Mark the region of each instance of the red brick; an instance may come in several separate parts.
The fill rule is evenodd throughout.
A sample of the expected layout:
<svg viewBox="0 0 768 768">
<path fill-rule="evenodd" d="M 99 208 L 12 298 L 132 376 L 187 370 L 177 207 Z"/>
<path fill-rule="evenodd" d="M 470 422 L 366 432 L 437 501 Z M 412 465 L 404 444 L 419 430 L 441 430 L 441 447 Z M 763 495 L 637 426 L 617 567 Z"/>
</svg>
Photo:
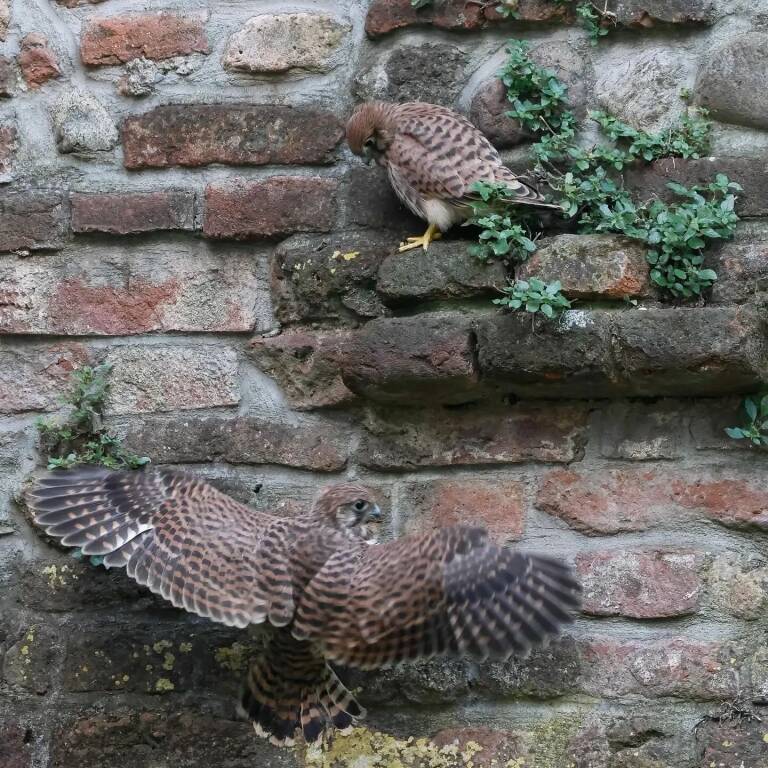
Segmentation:
<svg viewBox="0 0 768 768">
<path fill-rule="evenodd" d="M 511 408 L 503 409 L 475 406 L 458 409 L 388 409 L 385 413 L 371 415 L 366 425 L 368 430 L 358 449 L 358 460 L 366 466 L 386 470 L 436 466 L 506 464 L 530 461 L 570 462 L 583 457 L 587 411 L 585 407 L 554 404 L 543 405 L 525 403 Z"/>
<path fill-rule="evenodd" d="M 652 698 L 667 696 L 686 699 L 707 700 L 725 700 L 739 694 L 738 667 L 749 662 L 741 648 L 726 644 L 678 637 L 654 641 L 626 641 L 611 639 L 597 639 L 589 641 L 582 650 L 582 666 L 581 687 L 585 693 L 602 698 L 612 698 L 636 695 Z"/>
<path fill-rule="evenodd" d="M 35 89 L 51 79 L 58 78 L 61 73 L 55 54 L 48 46 L 47 38 L 39 33 L 30 33 L 21 40 L 18 62 L 23 77 L 29 87 Z"/>
<path fill-rule="evenodd" d="M 188 230 L 194 228 L 194 194 L 190 192 L 164 191 L 145 193 L 85 194 L 75 194 L 71 195 L 72 217 L 72 229 L 76 232 L 101 232 L 120 235 L 161 230 Z"/>
<path fill-rule="evenodd" d="M 567 297 L 577 299 L 620 299 L 639 296 L 646 296 L 650 293 L 649 270 L 645 255 L 646 249 L 637 243 L 612 235 L 566 235 L 544 239 L 535 254 L 517 269 L 516 278 L 525 280 L 536 277 L 549 282 L 559 280 Z"/>
<path fill-rule="evenodd" d="M 317 177 L 285 177 L 281 176 L 255 182 L 238 181 L 221 184 L 211 184 L 206 188 L 203 232 L 207 237 L 239 239 L 282 236 L 301 231 L 328 231 L 332 229 L 336 216 L 336 180 Z"/>
<path fill-rule="evenodd" d="M 687 160 L 677 158 L 661 159 L 628 171 L 625 175 L 625 181 L 628 189 L 638 193 L 645 199 L 657 196 L 668 201 L 678 199 L 666 185 L 673 181 L 689 186 L 709 184 L 720 173 L 724 173 L 732 180 L 742 185 L 744 192 L 738 194 L 735 211 L 742 217 L 759 217 L 768 215 L 768 154 L 761 157 L 709 157 Z"/>
<path fill-rule="evenodd" d="M 362 330 L 351 336 L 342 358 L 342 378 L 349 389 L 371 400 L 409 404 L 420 402 L 432 404 L 465 402 L 477 394 L 478 374 L 475 365 L 470 319 L 463 314 L 451 313 L 430 313 L 407 318 L 383 318 L 370 321 Z"/>
<path fill-rule="evenodd" d="M 470 2 L 463 0 L 449 0 L 418 10 L 411 5 L 411 0 L 375 0 L 369 8 L 365 27 L 367 35 L 374 38 L 402 28 L 413 26 L 431 25 L 437 28 L 455 31 L 472 31 L 480 29 L 490 22 L 498 22 L 504 19 L 494 9 L 496 3 Z M 521 0 L 515 9 L 520 20 L 533 23 L 569 21 L 573 18 L 571 11 L 553 0 Z"/>
<path fill-rule="evenodd" d="M 231 165 L 310 164 L 325 164 L 333 161 L 333 151 L 343 136 L 342 126 L 334 115 L 326 111 L 270 105 L 168 105 L 155 108 L 141 115 L 127 117 L 123 125 L 124 165 L 130 169 L 154 167 L 161 168 L 177 165 L 194 167 L 216 163 Z"/>
<path fill-rule="evenodd" d="M 59 406 L 61 396 L 71 388 L 70 377 L 73 370 L 88 361 L 88 352 L 82 344 L 57 342 L 53 344 L 0 345 L 0 413 L 19 413 L 29 411 L 55 410 Z"/>
<path fill-rule="evenodd" d="M 224 253 L 210 248 L 201 240 L 184 244 L 148 242 L 140 248 L 128 249 L 123 245 L 81 242 L 56 254 L 35 255 L 21 259 L 14 256 L 0 256 L 0 332 L 26 334 L 102 335 L 128 335 L 155 331 L 222 332 L 248 332 L 269 327 L 273 321 L 269 305 L 268 286 L 263 267 L 243 248 L 235 245 Z"/>
<path fill-rule="evenodd" d="M 692 550 L 676 549 L 657 550 L 623 550 L 583 553 L 576 557 L 577 572 L 583 587 L 583 612 L 600 616 L 624 616 L 641 619 L 662 618 L 689 614 L 697 611 L 702 584 L 699 570 L 703 561 L 702 555 Z"/>
<path fill-rule="evenodd" d="M 237 356 L 233 350 L 219 344 L 215 346 L 128 345 L 111 347 L 106 360 L 115 366 L 110 376 L 110 387 L 105 412 L 111 414 L 128 414 L 209 408 L 236 405 L 240 399 Z"/>
<path fill-rule="evenodd" d="M 671 472 L 666 470 L 632 468 L 611 470 L 585 474 L 573 470 L 557 469 L 550 472 L 543 479 L 536 500 L 538 508 L 562 518 L 572 527 L 590 535 L 646 530 L 655 526 L 692 518 L 707 518 L 730 527 L 768 529 L 768 488 L 760 476 L 733 469 L 723 478 L 720 473 L 709 470 Z"/>
<path fill-rule="evenodd" d="M 154 463 L 197 463 L 223 460 L 232 464 L 272 464 L 322 472 L 334 472 L 343 469 L 346 465 L 349 449 L 349 436 L 335 424 L 313 422 L 290 424 L 262 420 L 252 417 L 227 418 L 210 416 L 202 417 L 189 415 L 170 419 L 149 418 L 129 425 L 126 444 L 152 457 Z"/>
<path fill-rule="evenodd" d="M 68 221 L 63 195 L 59 192 L 37 191 L 20 191 L 16 192 L 4 192 L 0 197 L 0 252 L 27 249 L 41 249 L 58 248 L 63 245 Z"/>
<path fill-rule="evenodd" d="M 94 19 L 88 23 L 81 37 L 81 56 L 83 63 L 90 66 L 117 65 L 140 57 L 159 60 L 196 53 L 208 54 L 209 50 L 202 19 L 189 15 L 181 15 L 165 12 Z"/>
<path fill-rule="evenodd" d="M 709 518 L 727 526 L 736 528 L 751 527 L 768 530 L 768 486 L 760 474 L 754 477 L 737 477 L 738 472 L 729 472 L 726 479 L 706 479 L 694 480 L 679 478 L 672 482 L 673 499 L 683 508 L 695 510 Z"/>
<path fill-rule="evenodd" d="M 407 485 L 400 494 L 401 501 L 411 512 L 405 516 L 405 531 L 433 529 L 456 524 L 474 524 L 484 526 L 498 542 L 521 539 L 525 524 L 524 486 L 518 481 L 483 478 L 467 479 L 457 480 L 441 480 L 413 482 Z"/>
<path fill-rule="evenodd" d="M 355 396 L 344 383 L 341 376 L 342 351 L 349 336 L 349 332 L 316 332 L 299 330 L 267 338 L 257 338 L 251 341 L 249 355 L 261 370 L 276 380 L 292 408 L 302 410 L 345 405 L 354 400 Z"/>
</svg>

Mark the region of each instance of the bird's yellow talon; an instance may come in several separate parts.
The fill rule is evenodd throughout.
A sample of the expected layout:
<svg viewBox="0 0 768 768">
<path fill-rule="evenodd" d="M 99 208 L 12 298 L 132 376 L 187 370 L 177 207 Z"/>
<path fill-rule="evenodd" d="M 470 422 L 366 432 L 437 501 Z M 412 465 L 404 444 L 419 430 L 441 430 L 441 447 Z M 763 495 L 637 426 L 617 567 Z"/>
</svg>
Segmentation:
<svg viewBox="0 0 768 768">
<path fill-rule="evenodd" d="M 410 237 L 406 238 L 406 242 L 401 243 L 397 252 L 402 252 L 420 247 L 425 251 L 427 250 L 430 242 L 440 239 L 442 235 L 435 225 L 430 225 L 426 232 L 422 236 Z"/>
</svg>

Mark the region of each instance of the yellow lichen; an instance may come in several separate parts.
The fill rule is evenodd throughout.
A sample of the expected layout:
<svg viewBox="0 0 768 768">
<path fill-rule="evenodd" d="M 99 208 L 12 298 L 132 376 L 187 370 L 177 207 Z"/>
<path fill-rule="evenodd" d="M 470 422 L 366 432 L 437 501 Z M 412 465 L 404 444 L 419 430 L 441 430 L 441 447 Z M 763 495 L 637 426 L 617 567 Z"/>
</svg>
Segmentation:
<svg viewBox="0 0 768 768">
<path fill-rule="evenodd" d="M 160 692 L 167 692 L 175 690 L 175 684 L 167 678 L 159 678 L 155 684 L 155 691 Z"/>
<path fill-rule="evenodd" d="M 152 648 L 156 654 L 161 654 L 165 651 L 173 647 L 173 644 L 169 641 L 165 640 L 161 640 L 153 644 Z"/>
<path fill-rule="evenodd" d="M 184 654 L 191 652 L 193 647 L 191 643 L 187 642 L 182 642 L 179 646 L 179 651 L 182 653 L 186 653 Z"/>
<path fill-rule="evenodd" d="M 390 735 L 360 727 L 345 735 L 335 734 L 328 743 L 308 746 L 305 758 L 306 768 L 474 768 L 473 758 L 484 749 L 480 744 L 470 741 L 460 750 L 455 743 L 440 747 L 425 738 L 398 739 Z"/>
<path fill-rule="evenodd" d="M 162 666 L 165 670 L 169 671 L 173 669 L 175 664 L 175 655 L 169 652 L 164 653 L 164 658 Z"/>
<path fill-rule="evenodd" d="M 249 645 L 239 642 L 235 642 L 230 646 L 221 647 L 215 650 L 214 655 L 215 660 L 222 668 L 239 673 L 243 672 L 247 669 L 250 659 L 255 650 Z"/>
</svg>

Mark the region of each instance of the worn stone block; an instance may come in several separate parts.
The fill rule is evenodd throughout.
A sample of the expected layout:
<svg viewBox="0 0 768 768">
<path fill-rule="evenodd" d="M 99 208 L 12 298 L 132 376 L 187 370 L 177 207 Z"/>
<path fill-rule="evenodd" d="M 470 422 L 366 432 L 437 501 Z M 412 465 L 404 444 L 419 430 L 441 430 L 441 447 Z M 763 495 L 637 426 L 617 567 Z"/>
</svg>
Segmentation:
<svg viewBox="0 0 768 768">
<path fill-rule="evenodd" d="M 612 235 L 576 235 L 564 234 L 541 241 L 537 252 L 516 270 L 516 278 L 525 280 L 536 277 L 548 282 L 560 280 L 564 294 L 569 298 L 584 299 L 618 299 L 647 296 L 650 292 L 649 279 L 649 267 L 645 258 L 646 248 L 636 242 Z"/>
<path fill-rule="evenodd" d="M 6 38 L 8 28 L 10 20 L 10 0 L 0 0 L 0 41 L 4 41 Z"/>
<path fill-rule="evenodd" d="M 466 79 L 467 53 L 459 47 L 447 43 L 423 42 L 417 45 L 399 45 L 383 57 L 369 58 L 355 77 L 353 89 L 357 101 L 380 100 L 396 102 L 415 101 L 425 101 L 446 106 L 454 106 Z"/>
<path fill-rule="evenodd" d="M 0 183 L 12 180 L 12 173 L 15 155 L 18 148 L 18 133 L 15 124 L 11 123 L 0 122 Z"/>
<path fill-rule="evenodd" d="M 618 0 L 616 8 L 616 17 L 618 22 L 623 25 L 634 28 L 652 28 L 658 24 L 693 25 L 699 25 L 711 23 L 714 19 L 714 0 Z"/>
<path fill-rule="evenodd" d="M 96 18 L 87 23 L 81 37 L 80 52 L 83 63 L 89 66 L 118 65 L 139 57 L 156 60 L 160 60 L 197 53 L 208 54 L 209 47 L 205 32 L 203 19 L 192 14 L 184 15 L 166 12 Z"/>
<path fill-rule="evenodd" d="M 68 222 L 68 213 L 63 194 L 58 191 L 30 190 L 4 191 L 0 198 L 0 252 L 27 249 L 46 249 L 59 248 L 64 244 Z"/>
<path fill-rule="evenodd" d="M 344 186 L 346 202 L 345 207 L 345 219 L 347 224 L 376 229 L 391 229 L 402 234 L 423 231 L 423 221 L 414 216 L 399 200 L 393 190 L 385 170 L 377 165 L 369 166 L 353 166 L 346 177 Z M 393 253 L 398 242 L 397 234 L 392 234 Z"/>
<path fill-rule="evenodd" d="M 249 355 L 261 370 L 276 380 L 292 408 L 299 410 L 311 410 L 316 408 L 333 407 L 349 404 L 356 396 L 344 383 L 341 374 L 341 365 L 344 350 L 349 338 L 349 333 L 342 331 L 317 332 L 298 330 L 266 338 L 256 338 L 250 344 Z"/>
<path fill-rule="evenodd" d="M 727 39 L 724 43 L 709 53 L 699 72 L 695 88 L 696 101 L 709 109 L 713 117 L 723 122 L 768 129 L 768 99 L 759 79 L 759 73 L 768 69 L 768 35 L 764 32 L 750 32 Z"/>
<path fill-rule="evenodd" d="M 299 12 L 257 15 L 248 20 L 243 27 L 231 35 L 224 54 L 223 65 L 228 70 L 255 73 L 274 73 L 297 69 L 313 72 L 328 72 L 340 58 L 334 55 L 351 26 L 327 14 Z"/>
<path fill-rule="evenodd" d="M 765 768 L 768 764 L 768 731 L 761 710 L 755 718 L 740 718 L 733 720 L 712 718 L 703 721 L 701 727 L 696 729 L 697 756 L 700 760 L 700 765 L 705 766 L 715 765 L 719 768 L 741 768 L 741 766 L 754 766 L 754 768 Z"/>
<path fill-rule="evenodd" d="M 151 456 L 155 463 L 196 463 L 222 460 L 232 464 L 273 464 L 323 472 L 339 471 L 345 467 L 349 451 L 349 435 L 336 424 L 311 421 L 292 424 L 249 417 L 234 418 L 186 416 L 167 419 L 147 418 L 127 424 L 126 444 L 133 449 Z"/>
<path fill-rule="evenodd" d="M 493 295 L 498 296 L 507 282 L 506 268 L 499 262 L 482 262 L 468 252 L 468 243 L 464 241 L 446 241 L 441 243 L 439 249 L 433 248 L 424 253 L 421 249 L 402 253 L 394 253 L 385 257 L 380 264 L 376 280 L 376 290 L 386 304 L 393 306 L 409 302 Z"/>
<path fill-rule="evenodd" d="M 342 362 L 342 379 L 350 390 L 372 400 L 410 404 L 447 402 L 452 403 L 465 402 L 475 396 L 479 381 L 474 358 L 474 346 L 471 333 L 472 319 L 460 314 L 439 312 L 420 315 L 414 318 L 373 319 L 361 330 L 351 336 L 344 352 Z"/>
<path fill-rule="evenodd" d="M 194 228 L 194 193 L 190 191 L 129 192 L 100 194 L 73 193 L 70 198 L 72 210 L 72 230 L 79 233 L 98 232 L 120 235 L 167 230 L 190 230 Z"/>
<path fill-rule="evenodd" d="M 37 89 L 52 79 L 58 78 L 61 73 L 56 54 L 49 46 L 47 38 L 39 32 L 33 32 L 28 34 L 20 42 L 20 52 L 17 60 L 23 78 L 28 86 L 32 89 Z"/>
<path fill-rule="evenodd" d="M 676 459 L 684 455 L 687 446 L 685 426 L 688 422 L 689 414 L 685 403 L 677 400 L 663 400 L 650 403 L 618 401 L 606 407 L 601 413 L 597 425 L 600 455 L 609 459 L 626 459 L 640 461 L 658 459 Z"/>
<path fill-rule="evenodd" d="M 205 408 L 236 405 L 240 399 L 237 356 L 233 349 L 220 345 L 214 346 L 127 345 L 110 348 L 106 360 L 115 367 L 110 376 L 110 389 L 105 411 L 112 415 Z"/>
<path fill-rule="evenodd" d="M 32 768 L 32 747 L 29 743 L 28 731 L 18 723 L 6 721 L 0 727 L 0 763 L 6 768 Z"/>
<path fill-rule="evenodd" d="M 381 470 L 410 469 L 419 467 L 500 464 L 513 464 L 527 461 L 570 462 L 579 459 L 583 454 L 587 411 L 582 406 L 522 404 L 513 408 L 468 407 L 457 409 L 388 410 L 380 414 L 371 414 L 366 424 L 367 428 L 357 452 L 357 458 L 363 465 Z"/>
<path fill-rule="evenodd" d="M 239 246 L 215 248 L 199 240 L 183 246 L 149 242 L 136 250 L 124 246 L 80 243 L 54 255 L 34 256 L 21 259 L 11 255 L 0 257 L 0 331 L 21 334 L 124 335 L 154 331 L 239 332 L 272 327 L 272 319 L 266 265 Z M 95 208 L 102 196 L 85 196 L 75 199 L 74 216 L 78 226 L 87 229 L 89 212 L 99 215 Z M 128 205 L 122 223 L 117 209 L 107 213 L 117 229 L 140 225 L 130 215 L 132 209 Z M 112 227 L 109 218 L 99 226 Z M 146 201 L 139 202 L 137 215 Z M 115 205 L 108 196 L 104 203 Z"/>
<path fill-rule="evenodd" d="M 521 539 L 525 526 L 525 503 L 524 488 L 520 481 L 483 477 L 477 479 L 466 478 L 430 480 L 408 483 L 400 493 L 404 532 L 424 531 L 457 524 L 482 525 L 499 542 Z M 403 517 L 403 507 L 408 511 Z"/>
<path fill-rule="evenodd" d="M 157 107 L 141 115 L 128 117 L 124 122 L 122 132 L 125 167 L 131 169 L 175 166 L 199 166 L 217 163 L 230 165 L 325 164 L 333 161 L 333 152 L 344 133 L 337 118 L 331 113 L 318 110 L 271 105 L 167 105 Z"/>
<path fill-rule="evenodd" d="M 4 56 L 0 56 L 0 97 L 9 97 L 13 95 L 16 89 L 17 79 L 16 70 L 14 62 L 11 58 Z M 0 9 L 2 6 L 2 2 L 0 2 Z"/>
<path fill-rule="evenodd" d="M 331 230 L 336 218 L 336 180 L 317 177 L 296 177 L 274 176 L 264 181 L 252 182 L 237 181 L 223 184 L 209 184 L 205 192 L 205 211 L 203 221 L 203 234 L 212 238 L 246 239 L 264 237 L 286 236 L 298 232 L 325 232 Z"/>
<path fill-rule="evenodd" d="M 733 241 L 725 244 L 711 257 L 712 265 L 718 275 L 718 279 L 712 289 L 712 299 L 714 303 L 725 304 L 746 302 L 756 298 L 758 294 L 768 290 L 768 231 L 758 230 L 754 232 L 745 231 L 743 227 Z"/>
<path fill-rule="evenodd" d="M 707 572 L 708 597 L 714 607 L 725 614 L 745 620 L 758 620 L 763 616 L 768 605 L 768 566 L 759 556 L 724 554 L 715 558 Z"/>
<path fill-rule="evenodd" d="M 57 145 L 61 153 L 74 153 L 103 152 L 113 149 L 118 141 L 118 132 L 113 120 L 103 103 L 92 93 L 77 88 L 67 88 L 61 95 L 52 109 L 52 118 L 56 134 Z"/>
<path fill-rule="evenodd" d="M 41 696 L 49 692 L 52 686 L 53 668 L 59 658 L 61 649 L 58 634 L 54 628 L 41 623 L 33 623 L 24 626 L 21 632 L 9 638 L 2 663 L 2 679 L 14 688 Z"/>
<path fill-rule="evenodd" d="M 329 236 L 298 236 L 281 243 L 275 250 L 272 269 L 272 287 L 275 300 L 275 314 L 282 324 L 307 323 L 317 321 L 333 321 L 348 325 L 358 324 L 362 318 L 376 317 L 386 313 L 386 309 L 375 291 L 376 279 L 379 267 L 385 257 L 394 251 L 392 234 L 388 233 L 363 231 L 344 233 L 335 233 Z"/>
<path fill-rule="evenodd" d="M 54 343 L 16 344 L 0 344 L 0 413 L 5 414 L 23 413 L 29 411 L 45 411 L 57 409 L 61 396 L 70 388 L 70 375 L 75 368 L 88 362 L 89 356 L 85 346 L 76 342 L 59 342 Z"/>
<path fill-rule="evenodd" d="M 576 570 L 583 589 L 583 611 L 588 614 L 603 616 L 624 616 L 641 619 L 650 619 L 684 615 L 696 612 L 703 584 L 700 573 L 704 558 L 702 553 L 684 549 L 664 549 L 660 550 L 613 550 L 582 553 L 576 557 Z"/>
</svg>

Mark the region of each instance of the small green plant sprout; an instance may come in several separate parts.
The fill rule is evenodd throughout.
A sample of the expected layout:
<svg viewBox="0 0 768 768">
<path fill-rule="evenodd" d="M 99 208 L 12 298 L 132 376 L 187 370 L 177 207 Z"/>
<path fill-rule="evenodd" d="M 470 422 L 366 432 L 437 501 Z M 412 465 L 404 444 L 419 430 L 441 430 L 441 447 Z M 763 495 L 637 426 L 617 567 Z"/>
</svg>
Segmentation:
<svg viewBox="0 0 768 768">
<path fill-rule="evenodd" d="M 63 419 L 38 419 L 37 425 L 41 438 L 41 445 L 49 456 L 47 465 L 49 469 L 67 469 L 79 464 L 99 464 L 111 469 L 137 469 L 149 463 L 149 458 L 139 456 L 125 449 L 120 439 L 108 432 L 103 423 L 103 409 L 109 387 L 108 378 L 112 368 L 111 364 L 104 363 L 95 367 L 85 366 L 76 369 L 72 374 L 72 388 L 62 402 L 70 407 Z"/>
<path fill-rule="evenodd" d="M 548 318 L 553 318 L 564 310 L 570 308 L 571 303 L 561 292 L 562 287 L 559 281 L 547 283 L 537 278 L 532 278 L 528 280 L 517 280 L 501 290 L 505 295 L 501 298 L 495 299 L 494 303 L 508 309 L 518 311 L 523 310 L 534 315 L 538 313 Z"/>
<path fill-rule="evenodd" d="M 530 214 L 511 205 L 509 201 L 513 196 L 504 184 L 481 182 L 477 182 L 471 187 L 477 198 L 471 204 L 474 213 L 465 224 L 477 226 L 482 230 L 479 235 L 477 244 L 470 246 L 470 253 L 483 261 L 499 258 L 511 262 L 519 263 L 526 260 L 537 248 L 528 225 Z"/>
<path fill-rule="evenodd" d="M 754 446 L 768 446 L 768 392 L 745 398 L 742 405 L 749 421 L 744 427 L 730 427 L 725 429 L 726 434 L 730 437 L 737 440 L 748 439 Z"/>
<path fill-rule="evenodd" d="M 587 0 L 555 0 L 559 4 L 565 6 L 573 5 L 577 3 L 575 7 L 576 16 L 587 33 L 592 45 L 597 45 L 601 37 L 608 35 L 611 28 L 616 26 L 616 14 L 608 8 L 609 0 L 604 0 L 601 7 L 598 3 Z"/>
</svg>

